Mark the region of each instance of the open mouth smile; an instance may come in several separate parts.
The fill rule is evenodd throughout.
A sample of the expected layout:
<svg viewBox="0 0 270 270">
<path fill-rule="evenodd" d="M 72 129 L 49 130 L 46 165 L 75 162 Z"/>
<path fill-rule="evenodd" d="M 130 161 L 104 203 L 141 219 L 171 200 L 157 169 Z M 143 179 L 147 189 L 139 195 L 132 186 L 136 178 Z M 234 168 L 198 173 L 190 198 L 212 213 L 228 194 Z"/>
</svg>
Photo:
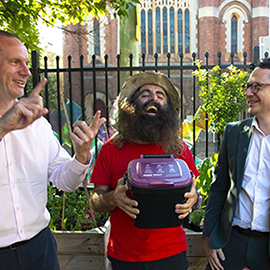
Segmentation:
<svg viewBox="0 0 270 270">
<path fill-rule="evenodd" d="M 152 106 L 148 106 L 146 109 L 146 113 L 149 114 L 157 114 L 158 110 L 155 106 L 151 105 Z"/>
<path fill-rule="evenodd" d="M 251 100 L 247 101 L 248 106 L 252 106 L 252 105 L 257 103 L 259 101 L 255 100 Z"/>
<path fill-rule="evenodd" d="M 13 80 L 14 82 L 22 87 L 24 87 L 25 86 L 25 82 L 23 81 L 17 80 Z"/>
</svg>

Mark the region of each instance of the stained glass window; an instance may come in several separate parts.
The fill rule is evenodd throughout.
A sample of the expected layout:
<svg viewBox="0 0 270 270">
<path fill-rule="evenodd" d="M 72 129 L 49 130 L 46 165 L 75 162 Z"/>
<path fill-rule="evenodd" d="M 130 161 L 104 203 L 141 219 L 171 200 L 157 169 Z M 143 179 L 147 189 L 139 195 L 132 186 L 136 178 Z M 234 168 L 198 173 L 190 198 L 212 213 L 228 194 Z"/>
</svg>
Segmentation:
<svg viewBox="0 0 270 270">
<path fill-rule="evenodd" d="M 100 28 L 100 24 L 97 18 L 96 20 L 95 18 L 94 23 L 94 54 L 100 56 Z"/>
<path fill-rule="evenodd" d="M 178 51 L 179 53 L 183 53 L 183 13 L 181 9 L 178 9 L 178 16 L 177 14 L 178 18 L 177 22 L 178 24 Z"/>
<path fill-rule="evenodd" d="M 175 53 L 175 24 L 174 9 L 172 6 L 170 9 L 170 51 L 171 53 Z"/>
<path fill-rule="evenodd" d="M 152 10 L 148 10 L 148 53 L 149 55 L 153 55 L 153 23 L 152 14 Z"/>
<path fill-rule="evenodd" d="M 156 51 L 157 53 L 161 53 L 161 25 L 160 12 L 160 8 L 158 8 L 160 7 L 156 8 Z"/>
<path fill-rule="evenodd" d="M 146 26 L 145 22 L 146 24 L 145 12 L 143 9 L 141 12 L 141 54 L 146 53 Z"/>
<path fill-rule="evenodd" d="M 168 29 L 167 31 L 168 26 L 167 9 L 165 6 L 163 9 L 163 52 L 164 54 L 168 52 Z"/>
<path fill-rule="evenodd" d="M 186 9 L 185 12 L 185 53 L 190 53 L 190 13 L 188 9 Z"/>
<path fill-rule="evenodd" d="M 140 14 L 141 16 L 141 53 L 152 55 L 155 53 L 161 54 L 159 53 L 165 54 L 169 52 L 173 54 L 178 53 L 190 53 L 191 49 L 190 40 L 190 31 L 191 24 L 190 20 L 191 18 L 190 11 L 186 4 L 184 7 L 178 4 L 173 6 L 171 1 L 164 1 L 164 6 L 162 5 L 162 0 L 156 2 L 156 5 L 160 5 L 163 7 L 157 6 L 155 10 L 151 8 L 152 6 L 145 5 L 147 9 L 142 9 Z"/>
<path fill-rule="evenodd" d="M 236 53 L 237 53 L 237 18 L 234 14 L 231 20 L 231 52 Z"/>
</svg>

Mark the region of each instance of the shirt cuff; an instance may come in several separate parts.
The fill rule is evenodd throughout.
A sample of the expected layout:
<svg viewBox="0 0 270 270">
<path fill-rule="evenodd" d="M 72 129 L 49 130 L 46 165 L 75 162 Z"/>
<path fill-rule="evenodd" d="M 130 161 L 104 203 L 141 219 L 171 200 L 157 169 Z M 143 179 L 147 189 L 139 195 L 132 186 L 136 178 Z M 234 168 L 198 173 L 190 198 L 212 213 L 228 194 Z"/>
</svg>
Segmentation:
<svg viewBox="0 0 270 270">
<path fill-rule="evenodd" d="M 72 170 L 73 172 L 77 172 L 81 173 L 87 169 L 89 168 L 87 167 L 89 167 L 91 163 L 92 157 L 91 153 L 89 152 L 87 163 L 88 164 L 83 164 L 78 161 L 75 157 L 75 155 L 73 156 L 72 161 Z"/>
</svg>

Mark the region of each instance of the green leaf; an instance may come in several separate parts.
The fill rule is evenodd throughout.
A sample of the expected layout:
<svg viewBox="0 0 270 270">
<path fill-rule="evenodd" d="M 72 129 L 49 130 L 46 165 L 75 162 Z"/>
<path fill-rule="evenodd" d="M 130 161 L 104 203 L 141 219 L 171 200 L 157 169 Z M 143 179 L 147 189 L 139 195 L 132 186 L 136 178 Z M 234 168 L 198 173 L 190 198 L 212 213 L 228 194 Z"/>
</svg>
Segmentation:
<svg viewBox="0 0 270 270">
<path fill-rule="evenodd" d="M 235 67 L 236 66 L 230 65 L 223 73 L 218 65 L 209 70 L 201 69 L 201 61 L 197 60 L 196 62 L 197 68 L 192 74 L 198 78 L 197 84 L 200 88 L 199 96 L 201 97 L 203 101 L 202 110 L 207 113 L 210 119 L 212 120 L 210 128 L 221 135 L 222 135 L 226 124 L 233 121 L 239 120 L 241 112 L 245 111 L 246 107 L 245 95 L 242 90 L 242 86 L 246 81 L 248 77 L 248 73 Z"/>
<path fill-rule="evenodd" d="M 130 6 L 134 6 L 134 4 L 139 4 L 138 0 L 133 1 L 129 0 L 108 0 L 110 1 L 102 0 L 95 0 L 91 1 L 85 0 L 68 0 L 62 1 L 42 0 L 38 1 L 34 0 L 30 0 L 26 1 L 22 0 L 8 0 L 6 1 L 0 1 L 0 25 L 2 30 L 6 30 L 15 34 L 24 42 L 29 51 L 34 50 L 41 51 L 39 37 L 39 33 L 37 27 L 38 21 L 40 18 L 44 24 L 52 26 L 58 21 L 65 25 L 81 23 L 88 20 L 88 15 L 97 16 L 103 15 L 106 16 L 109 11 L 108 3 L 115 16 L 129 16 L 127 11 Z"/>
</svg>

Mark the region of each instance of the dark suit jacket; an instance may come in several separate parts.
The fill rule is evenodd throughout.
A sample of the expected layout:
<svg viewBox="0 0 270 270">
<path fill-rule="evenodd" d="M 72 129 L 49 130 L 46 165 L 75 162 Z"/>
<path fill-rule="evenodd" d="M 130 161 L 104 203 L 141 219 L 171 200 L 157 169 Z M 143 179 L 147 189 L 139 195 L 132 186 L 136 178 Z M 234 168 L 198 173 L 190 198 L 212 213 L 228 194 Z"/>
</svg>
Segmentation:
<svg viewBox="0 0 270 270">
<path fill-rule="evenodd" d="M 209 237 L 209 241 L 208 243 L 210 248 L 215 249 L 223 248 L 228 242 L 230 237 L 232 226 L 232 221 L 235 210 L 236 203 L 241 189 L 244 172 L 244 168 L 249 144 L 252 133 L 251 130 L 251 125 L 254 118 L 250 118 L 241 121 L 227 124 L 225 130 L 219 154 L 218 162 L 215 171 L 215 179 L 211 186 L 205 216 L 203 232 L 203 237 Z"/>
</svg>

